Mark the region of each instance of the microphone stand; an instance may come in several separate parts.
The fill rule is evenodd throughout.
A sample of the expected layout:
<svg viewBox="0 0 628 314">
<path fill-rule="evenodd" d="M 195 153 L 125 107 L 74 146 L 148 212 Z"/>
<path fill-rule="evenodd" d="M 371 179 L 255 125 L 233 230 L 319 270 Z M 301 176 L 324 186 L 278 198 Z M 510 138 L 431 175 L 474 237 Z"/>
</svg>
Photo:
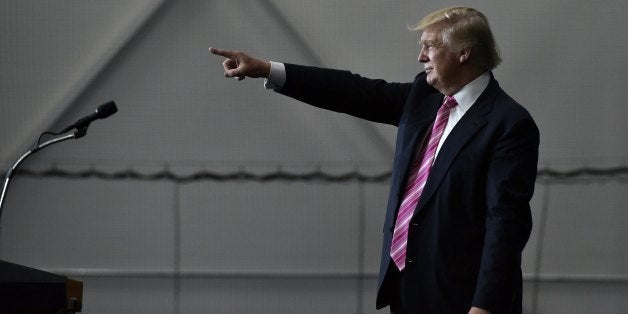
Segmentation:
<svg viewBox="0 0 628 314">
<path fill-rule="evenodd" d="M 14 175 L 21 164 L 31 155 L 48 146 L 64 141 L 71 139 L 77 139 L 85 136 L 88 126 L 84 126 L 71 133 L 52 139 L 40 144 L 38 140 L 33 147 L 22 155 L 7 171 L 4 179 L 1 196 L 0 197 L 0 227 L 1 225 L 1 220 L 3 207 L 5 200 L 6 193 L 11 179 Z"/>
</svg>

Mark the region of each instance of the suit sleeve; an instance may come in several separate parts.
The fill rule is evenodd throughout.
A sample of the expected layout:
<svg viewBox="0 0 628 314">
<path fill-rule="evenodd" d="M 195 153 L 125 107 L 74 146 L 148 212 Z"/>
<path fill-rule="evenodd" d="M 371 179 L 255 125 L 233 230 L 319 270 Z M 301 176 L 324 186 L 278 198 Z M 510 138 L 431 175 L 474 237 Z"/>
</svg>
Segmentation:
<svg viewBox="0 0 628 314">
<path fill-rule="evenodd" d="M 515 123 L 501 135 L 493 152 L 489 167 L 487 187 L 487 202 L 486 229 L 481 264 L 474 297 L 473 305 L 494 313 L 508 307 L 516 294 L 520 294 L 521 280 L 521 253 L 529 237 L 532 224 L 529 202 L 533 194 L 537 168 L 539 139 L 539 132 L 531 117 L 527 116 Z"/>
<path fill-rule="evenodd" d="M 328 69 L 290 64 L 286 64 L 286 81 L 284 85 L 278 92 L 314 106 L 338 112 L 344 113 L 375 122 L 398 125 L 406 99 L 412 87 L 412 83 L 389 83 L 383 80 L 369 79 L 347 71 Z"/>
</svg>

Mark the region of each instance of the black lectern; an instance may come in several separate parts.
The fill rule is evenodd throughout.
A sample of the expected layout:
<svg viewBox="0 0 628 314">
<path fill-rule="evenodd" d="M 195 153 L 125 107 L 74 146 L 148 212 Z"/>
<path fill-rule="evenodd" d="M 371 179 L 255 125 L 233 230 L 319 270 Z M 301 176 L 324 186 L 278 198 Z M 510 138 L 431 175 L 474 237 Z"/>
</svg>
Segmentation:
<svg viewBox="0 0 628 314">
<path fill-rule="evenodd" d="M 63 276 L 15 264 L 0 260 L 0 313 L 7 314 L 62 314 L 80 312 L 82 307 L 82 282 L 69 279 Z"/>
<path fill-rule="evenodd" d="M 62 314 L 80 312 L 82 307 L 82 282 L 72 280 L 62 276 L 0 260 L 0 314 Z M 36 143 L 11 166 L 6 173 L 0 195 L 0 219 L 7 190 L 11 179 L 20 165 L 31 155 L 50 145 L 71 139 L 77 139 L 86 135 L 87 128 L 93 120 L 107 118 L 118 111 L 114 101 L 102 105 L 93 113 L 80 119 L 59 133 L 47 132 L 42 133 Z M 43 143 L 41 142 L 43 135 L 52 135 L 59 136 Z M 63 134 L 73 129 L 77 129 L 72 133 L 63 135 Z"/>
</svg>

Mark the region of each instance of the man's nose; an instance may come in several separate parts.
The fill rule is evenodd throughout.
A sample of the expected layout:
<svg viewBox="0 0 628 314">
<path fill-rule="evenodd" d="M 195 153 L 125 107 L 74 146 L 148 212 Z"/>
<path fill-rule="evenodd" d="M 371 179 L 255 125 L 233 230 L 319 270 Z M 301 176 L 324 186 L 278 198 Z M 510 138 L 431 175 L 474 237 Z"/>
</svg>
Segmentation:
<svg viewBox="0 0 628 314">
<path fill-rule="evenodd" d="M 418 60 L 420 63 L 424 63 L 428 61 L 429 60 L 425 54 L 424 53 L 423 49 L 421 49 L 418 56 Z"/>
</svg>

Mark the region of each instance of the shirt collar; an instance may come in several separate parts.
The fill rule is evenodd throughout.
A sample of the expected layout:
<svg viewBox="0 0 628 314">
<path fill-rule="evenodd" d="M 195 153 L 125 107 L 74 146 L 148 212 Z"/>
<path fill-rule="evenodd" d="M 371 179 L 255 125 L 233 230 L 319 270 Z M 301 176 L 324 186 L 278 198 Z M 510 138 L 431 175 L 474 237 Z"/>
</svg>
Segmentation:
<svg viewBox="0 0 628 314">
<path fill-rule="evenodd" d="M 455 94 L 453 96 L 458 104 L 459 109 L 463 110 L 465 112 L 473 105 L 485 89 L 486 89 L 490 82 L 491 77 L 489 73 L 490 72 L 486 72 L 466 85 L 459 91 Z"/>
</svg>

